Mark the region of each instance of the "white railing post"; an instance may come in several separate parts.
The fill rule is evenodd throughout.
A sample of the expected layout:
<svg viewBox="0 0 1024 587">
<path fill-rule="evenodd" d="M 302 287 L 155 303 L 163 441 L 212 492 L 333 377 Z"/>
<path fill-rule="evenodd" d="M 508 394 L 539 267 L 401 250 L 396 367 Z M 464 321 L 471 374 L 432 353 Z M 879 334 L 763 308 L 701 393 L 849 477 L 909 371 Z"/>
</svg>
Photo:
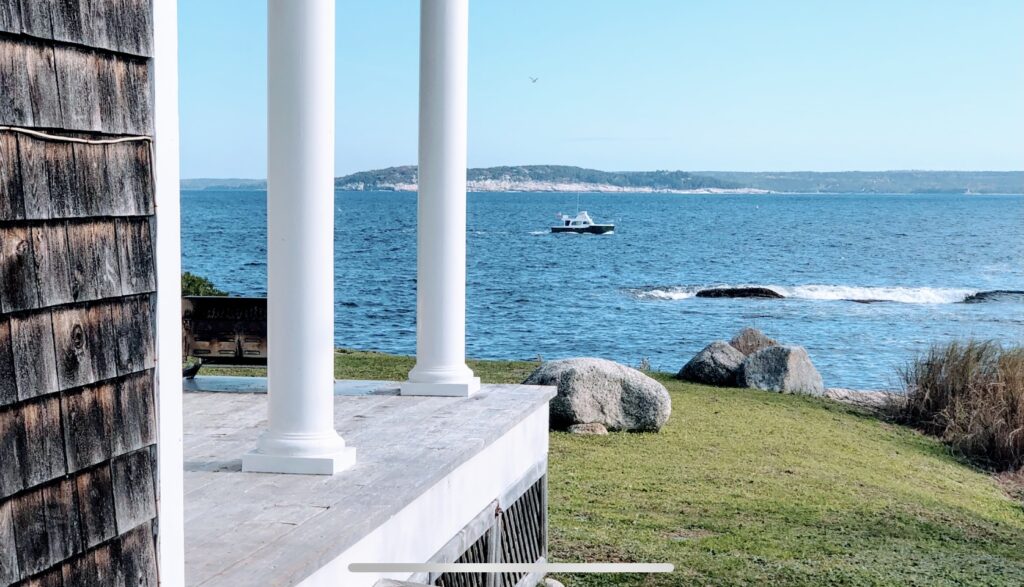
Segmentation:
<svg viewBox="0 0 1024 587">
<path fill-rule="evenodd" d="M 268 380 L 269 428 L 261 437 L 257 449 L 243 457 L 243 470 L 258 472 L 333 474 L 354 464 L 355 453 L 335 431 L 333 387 L 334 326 L 334 185 L 335 0 L 268 0 Z"/>
<path fill-rule="evenodd" d="M 479 390 L 480 381 L 465 364 L 466 204 L 468 57 L 468 0 L 421 0 L 421 13 L 419 112 L 419 187 L 418 200 L 417 363 L 400 389 L 403 395 L 469 396 Z"/>
</svg>

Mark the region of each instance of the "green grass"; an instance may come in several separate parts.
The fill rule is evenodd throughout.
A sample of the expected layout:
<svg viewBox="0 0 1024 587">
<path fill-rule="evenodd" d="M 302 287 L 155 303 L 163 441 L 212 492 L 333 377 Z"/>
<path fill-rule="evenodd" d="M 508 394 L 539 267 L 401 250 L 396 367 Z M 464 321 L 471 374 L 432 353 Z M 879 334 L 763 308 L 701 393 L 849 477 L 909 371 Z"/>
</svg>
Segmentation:
<svg viewBox="0 0 1024 587">
<path fill-rule="evenodd" d="M 681 383 L 665 375 L 656 375 L 672 393 L 673 413 L 668 425 L 658 434 L 617 433 L 602 437 L 552 433 L 549 468 L 551 555 L 555 561 L 672 562 L 678 570 L 671 575 L 631 576 L 561 576 L 567 586 L 661 585 L 1024 585 L 1024 510 L 1004 494 L 990 476 L 955 459 L 941 443 L 909 429 L 882 422 L 858 410 L 821 400 L 755 391 L 711 388 Z M 339 378 L 402 379 L 414 362 L 411 358 L 345 351 L 335 357 Z M 537 363 L 488 361 L 471 363 L 485 382 L 520 382 Z"/>
</svg>

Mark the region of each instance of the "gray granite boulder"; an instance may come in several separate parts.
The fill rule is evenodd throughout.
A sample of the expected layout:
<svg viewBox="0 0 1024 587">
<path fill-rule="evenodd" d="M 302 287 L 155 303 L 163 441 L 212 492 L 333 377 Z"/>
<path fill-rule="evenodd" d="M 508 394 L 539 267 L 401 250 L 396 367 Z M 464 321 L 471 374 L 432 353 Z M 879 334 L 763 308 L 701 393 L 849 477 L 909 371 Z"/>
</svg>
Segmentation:
<svg viewBox="0 0 1024 587">
<path fill-rule="evenodd" d="M 665 423 L 671 414 L 671 399 L 664 386 L 639 371 L 608 360 L 593 358 L 574 358 L 544 363 L 525 380 L 524 384 L 557 386 L 557 395 L 550 403 L 550 422 L 554 429 L 565 429 L 576 424 L 600 423 L 609 430 L 658 431 Z"/>
<path fill-rule="evenodd" d="M 724 341 L 714 341 L 692 358 L 677 374 L 677 378 L 688 381 L 717 386 L 735 386 L 738 372 L 746 357 L 743 353 Z"/>
<path fill-rule="evenodd" d="M 768 337 L 762 332 L 755 328 L 745 327 L 731 339 L 729 344 L 745 355 L 749 355 L 768 347 L 773 346 L 777 346 L 778 342 Z"/>
<path fill-rule="evenodd" d="M 805 349 L 798 346 L 770 346 L 754 353 L 745 359 L 738 376 L 738 384 L 742 387 L 748 387 L 779 392 L 820 396 L 824 394 L 824 388 L 821 376 L 811 361 Z"/>
</svg>

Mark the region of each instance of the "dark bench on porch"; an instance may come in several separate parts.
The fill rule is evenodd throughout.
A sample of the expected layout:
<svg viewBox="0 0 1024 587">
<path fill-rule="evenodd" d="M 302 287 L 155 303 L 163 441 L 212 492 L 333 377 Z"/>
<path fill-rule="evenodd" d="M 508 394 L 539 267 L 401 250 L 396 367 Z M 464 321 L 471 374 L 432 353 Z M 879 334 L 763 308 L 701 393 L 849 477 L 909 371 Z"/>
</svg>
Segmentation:
<svg viewBox="0 0 1024 587">
<path fill-rule="evenodd" d="M 224 365 L 265 366 L 267 362 L 267 298 L 255 298 L 199 296 L 184 296 L 182 300 L 183 354 L 186 359 L 190 357 L 197 359 L 197 364 L 183 370 L 183 377 L 193 378 L 202 366 L 211 364 Z"/>
</svg>

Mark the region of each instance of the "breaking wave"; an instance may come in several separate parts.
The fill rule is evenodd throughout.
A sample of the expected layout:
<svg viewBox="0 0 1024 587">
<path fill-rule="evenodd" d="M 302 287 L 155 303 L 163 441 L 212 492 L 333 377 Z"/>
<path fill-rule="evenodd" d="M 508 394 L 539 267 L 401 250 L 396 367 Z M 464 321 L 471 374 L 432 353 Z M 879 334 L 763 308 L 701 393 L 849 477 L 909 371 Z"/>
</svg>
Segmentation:
<svg viewBox="0 0 1024 587">
<path fill-rule="evenodd" d="M 866 287 L 831 285 L 811 285 L 789 286 L 743 284 L 739 285 L 691 286 L 657 286 L 626 289 L 627 293 L 638 299 L 647 300 L 682 300 L 697 297 L 699 292 L 713 290 L 724 294 L 728 290 L 734 290 L 738 292 L 736 296 L 722 295 L 716 297 L 752 297 L 739 294 L 742 290 L 757 289 L 767 289 L 775 292 L 785 298 L 830 301 L 848 301 L 865 303 L 876 302 L 889 302 L 913 304 L 943 304 L 960 303 L 982 292 L 973 289 L 917 287 Z"/>
</svg>

